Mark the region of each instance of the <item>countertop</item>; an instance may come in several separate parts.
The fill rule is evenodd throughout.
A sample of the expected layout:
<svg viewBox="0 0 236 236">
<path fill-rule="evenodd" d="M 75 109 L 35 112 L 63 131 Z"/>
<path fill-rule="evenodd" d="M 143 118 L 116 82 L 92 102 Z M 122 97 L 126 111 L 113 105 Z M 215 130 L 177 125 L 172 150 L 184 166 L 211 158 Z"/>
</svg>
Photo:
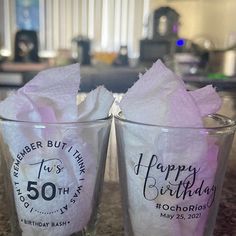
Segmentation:
<svg viewBox="0 0 236 236">
<path fill-rule="evenodd" d="M 109 90 L 116 93 L 123 93 L 127 91 L 138 79 L 139 73 L 144 72 L 145 68 L 142 66 L 135 67 L 123 66 L 112 66 L 105 65 L 101 66 L 81 66 L 80 69 L 81 80 L 80 85 L 80 92 L 88 92 L 94 89 L 99 85 L 103 85 Z M 20 71 L 14 70 L 2 70 L 0 65 L 0 87 L 7 88 L 17 88 L 21 87 L 26 83 L 32 79 L 40 70 L 35 70 L 29 71 L 31 70 L 23 71 L 25 70 Z"/>
<path fill-rule="evenodd" d="M 221 200 L 219 208 L 218 216 L 215 228 L 214 236 L 236 236 L 236 164 L 235 149 L 231 153 L 225 178 Z M 122 209 L 121 211 L 120 197 L 119 184 L 115 182 L 105 182 L 103 194 L 101 204 L 101 208 L 98 226 L 98 231 L 97 236 L 122 236 L 123 234 Z M 9 235 L 10 228 L 7 213 L 6 205 L 3 200 L 3 194 L 2 181 L 1 179 L 0 196 L 0 236 L 4 236 Z"/>
<path fill-rule="evenodd" d="M 188 85 L 192 85 L 196 87 L 203 87 L 210 84 L 217 88 L 218 91 L 235 91 L 236 87 L 236 77 L 214 78 L 216 79 L 214 79 L 210 78 L 205 75 L 183 75 L 182 77 L 186 84 L 187 83 Z"/>
<path fill-rule="evenodd" d="M 145 72 L 148 67 L 149 69 L 151 65 L 140 64 L 134 67 L 124 66 L 96 65 L 86 66 L 82 66 L 80 71 L 81 77 L 80 92 L 88 92 L 94 89 L 99 85 L 103 85 L 109 90 L 115 93 L 125 93 L 139 78 L 139 74 Z M 22 62 L 20 66 L 19 63 L 8 63 L 10 67 L 3 67 L 4 64 L 0 65 L 0 88 L 3 87 L 18 88 L 22 86 L 30 80 L 40 71 L 48 67 L 43 64 L 29 64 L 28 66 Z M 232 90 L 236 91 L 236 77 L 219 79 L 212 79 L 203 74 L 196 74 L 190 75 L 184 74 L 181 76 L 186 83 L 198 87 L 202 87 L 206 85 L 211 84 L 216 87 L 219 91 Z M 21 66 L 23 68 L 20 71 Z M 24 68 L 28 68 L 27 70 Z"/>
</svg>

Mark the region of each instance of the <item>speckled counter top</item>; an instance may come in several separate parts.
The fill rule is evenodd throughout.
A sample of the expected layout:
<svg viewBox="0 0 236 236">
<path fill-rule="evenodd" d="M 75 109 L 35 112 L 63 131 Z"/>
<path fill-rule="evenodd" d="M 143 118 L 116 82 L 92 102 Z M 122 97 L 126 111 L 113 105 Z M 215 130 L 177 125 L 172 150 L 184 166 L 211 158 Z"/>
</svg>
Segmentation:
<svg viewBox="0 0 236 236">
<path fill-rule="evenodd" d="M 223 189 L 217 220 L 215 228 L 214 236 L 236 236 L 236 161 L 230 161 L 228 170 L 227 171 Z M 122 213 L 120 205 L 120 198 L 119 187 L 117 183 L 106 183 L 105 186 L 104 191 L 101 208 L 101 215 L 100 222 L 98 226 L 98 236 L 120 236 L 124 235 L 123 230 Z"/>
<path fill-rule="evenodd" d="M 214 236 L 236 236 L 236 158 L 234 155 L 235 152 L 232 152 L 227 171 L 223 189 L 223 193 L 221 199 L 219 210 Z M 122 214 L 120 200 L 120 196 L 119 187 L 118 183 L 106 182 L 104 186 L 104 190 L 102 198 L 101 209 L 101 214 L 100 219 L 98 225 L 98 236 L 123 236 L 123 229 Z M 6 205 L 3 200 L 3 189 L 4 188 L 0 187 L 0 236 L 4 236 L 9 235 L 10 228 L 8 220 L 7 213 Z M 2 186 L 2 180 L 0 184 Z"/>
</svg>

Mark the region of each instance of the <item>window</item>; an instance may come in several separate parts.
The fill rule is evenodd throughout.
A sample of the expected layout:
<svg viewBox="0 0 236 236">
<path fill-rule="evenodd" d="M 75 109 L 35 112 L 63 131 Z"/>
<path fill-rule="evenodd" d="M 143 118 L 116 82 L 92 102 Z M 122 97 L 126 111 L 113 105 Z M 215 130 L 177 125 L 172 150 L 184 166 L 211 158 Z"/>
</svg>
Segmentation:
<svg viewBox="0 0 236 236">
<path fill-rule="evenodd" d="M 57 50 L 63 48 L 70 49 L 72 38 L 81 35 L 89 37 L 92 41 L 93 50 L 100 51 L 117 51 L 121 45 L 127 45 L 130 57 L 136 57 L 139 53 L 139 40 L 143 37 L 144 31 L 144 23 L 147 19 L 149 0 L 39 0 L 39 30 L 38 34 L 40 45 L 40 53 L 43 55 Z M 16 29 L 15 0 L 0 0 L 0 19 L 2 23 L 0 27 L 1 49 L 7 54 L 11 54 Z"/>
</svg>

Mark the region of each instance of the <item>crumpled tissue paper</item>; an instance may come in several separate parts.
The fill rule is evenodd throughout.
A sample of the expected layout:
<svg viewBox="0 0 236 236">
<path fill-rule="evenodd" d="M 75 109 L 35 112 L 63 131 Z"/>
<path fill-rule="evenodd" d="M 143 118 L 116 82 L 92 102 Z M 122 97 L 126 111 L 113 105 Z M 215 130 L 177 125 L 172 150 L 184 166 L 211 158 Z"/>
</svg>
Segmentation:
<svg viewBox="0 0 236 236">
<path fill-rule="evenodd" d="M 88 94 L 84 101 L 77 105 L 77 98 L 80 82 L 80 72 L 79 63 L 68 66 L 50 69 L 41 72 L 24 86 L 0 103 L 0 116 L 8 119 L 28 122 L 20 122 L 14 125 L 11 123 L 0 126 L 4 142 L 8 145 L 13 161 L 8 155 L 8 163 L 13 163 L 10 171 L 14 192 L 15 203 L 20 227 L 24 236 L 66 236 L 83 230 L 93 213 L 95 184 L 99 175 L 101 156 L 102 141 L 109 132 L 100 126 L 88 128 L 84 125 L 76 127 L 76 122 L 91 121 L 107 117 L 114 99 L 111 93 L 101 86 Z"/>
<path fill-rule="evenodd" d="M 141 123 L 156 125 L 160 127 L 145 126 L 133 124 L 124 125 L 122 131 L 122 141 L 127 179 L 128 210 L 134 236 L 156 235 L 167 236 L 187 236 L 191 235 L 202 236 L 209 209 L 214 197 L 216 189 L 213 182 L 217 165 L 218 148 L 214 141 L 207 139 L 206 134 L 201 134 L 185 127 L 203 127 L 203 117 L 218 111 L 222 101 L 211 85 L 190 92 L 186 90 L 184 82 L 163 64 L 159 59 L 144 75 L 140 75 L 140 79 L 131 87 L 123 97 L 119 105 L 125 119 Z M 197 190 L 199 187 L 207 191 L 197 197 L 183 196 L 185 190 Z M 179 127 L 169 129 L 167 127 Z M 190 185 L 186 186 L 188 181 Z M 177 196 L 178 193 L 183 195 Z"/>
<path fill-rule="evenodd" d="M 163 64 L 159 59 L 144 75 L 140 75 L 140 79 L 132 86 L 124 96 L 119 105 L 125 118 L 140 122 L 151 124 L 156 124 L 165 126 L 186 127 L 202 127 L 202 116 L 213 113 L 219 109 L 221 105 L 221 101 L 211 84 L 205 87 L 191 92 L 186 91 L 185 85 L 183 81 Z"/>
</svg>

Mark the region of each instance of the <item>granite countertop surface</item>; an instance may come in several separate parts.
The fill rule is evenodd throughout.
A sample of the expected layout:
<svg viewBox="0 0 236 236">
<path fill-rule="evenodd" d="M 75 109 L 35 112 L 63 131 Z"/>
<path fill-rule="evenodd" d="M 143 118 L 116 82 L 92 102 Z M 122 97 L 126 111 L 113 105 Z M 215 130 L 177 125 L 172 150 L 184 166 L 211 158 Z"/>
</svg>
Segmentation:
<svg viewBox="0 0 236 236">
<path fill-rule="evenodd" d="M 236 236 L 236 159 L 234 160 L 230 160 L 229 163 L 225 178 L 218 214 L 214 232 L 214 236 Z M 123 229 L 122 212 L 120 202 L 120 198 L 119 185 L 116 183 L 105 183 L 101 207 L 101 212 L 100 221 L 98 225 L 98 236 L 124 236 Z"/>
<path fill-rule="evenodd" d="M 230 157 L 223 188 L 219 209 L 217 220 L 215 228 L 214 236 L 236 236 L 236 162 L 235 151 L 233 150 Z M 119 184 L 115 182 L 105 182 L 104 187 L 101 204 L 99 221 L 97 231 L 97 236 L 120 236 L 124 235 L 123 230 L 123 226 L 121 204 L 120 197 Z M 4 236 L 9 235 L 10 227 L 7 213 L 8 211 L 4 199 L 4 195 L 2 179 L 0 179 L 0 236 Z"/>
<path fill-rule="evenodd" d="M 140 64 L 134 67 L 124 66 L 81 66 L 81 78 L 80 91 L 84 92 L 88 92 L 94 89 L 99 85 L 103 85 L 109 90 L 115 93 L 123 93 L 127 91 L 139 78 L 139 74 L 145 72 L 147 68 L 151 68 L 151 64 L 147 65 Z M 12 70 L 1 70 L 1 64 L 0 67 L 0 87 L 7 88 L 18 88 L 22 86 L 30 80 L 41 70 L 46 69 L 41 64 L 42 68 L 38 65 L 31 65 L 29 66 L 22 64 L 23 68 L 26 67 L 32 68 L 32 71 L 18 71 L 14 69 Z M 207 74 L 183 74 L 181 76 L 186 83 L 193 86 L 198 87 L 202 87 L 206 85 L 211 84 L 216 87 L 220 91 L 236 91 L 236 77 L 217 78 L 213 79 L 208 77 Z M 16 64 L 16 69 L 20 66 L 15 63 L 10 63 L 10 65 Z M 40 68 L 37 71 L 37 67 Z"/>
</svg>

